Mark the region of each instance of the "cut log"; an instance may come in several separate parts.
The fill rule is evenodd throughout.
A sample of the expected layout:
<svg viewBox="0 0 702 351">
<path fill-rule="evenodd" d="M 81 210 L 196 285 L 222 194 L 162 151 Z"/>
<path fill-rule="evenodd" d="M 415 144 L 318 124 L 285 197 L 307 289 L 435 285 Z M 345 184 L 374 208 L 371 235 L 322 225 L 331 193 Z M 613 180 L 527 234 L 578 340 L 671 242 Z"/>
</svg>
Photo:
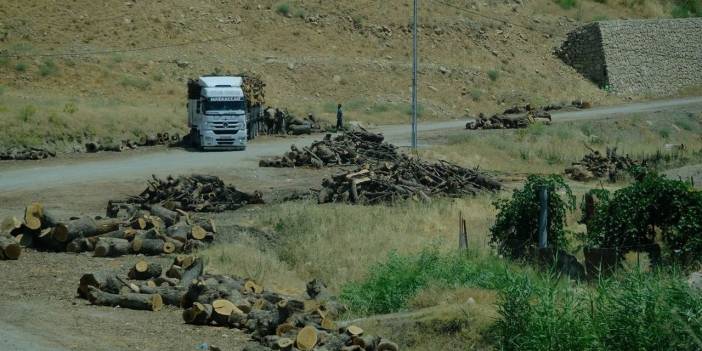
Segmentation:
<svg viewBox="0 0 702 351">
<path fill-rule="evenodd" d="M 354 325 L 351 325 L 347 327 L 347 333 L 352 336 L 361 336 L 363 333 L 364 332 L 362 328 L 359 327 Z"/>
<path fill-rule="evenodd" d="M 157 263 L 140 260 L 129 270 L 128 276 L 130 279 L 139 280 L 146 280 L 160 276 L 162 272 L 162 268 L 160 264 Z"/>
<path fill-rule="evenodd" d="M 263 287 L 252 280 L 247 280 L 244 285 L 244 292 L 246 293 L 261 294 L 263 291 Z"/>
<path fill-rule="evenodd" d="M 168 236 L 176 240 L 180 241 L 184 243 L 187 241 L 189 236 L 192 229 L 192 226 L 185 224 L 179 223 L 174 225 L 167 228 L 166 233 Z"/>
<path fill-rule="evenodd" d="M 282 337 L 276 341 L 276 345 L 279 350 L 283 350 L 283 351 L 291 349 L 294 343 L 290 338 Z"/>
<path fill-rule="evenodd" d="M 104 292 L 92 286 L 89 289 L 88 299 L 93 305 L 108 306 L 119 306 L 123 308 L 138 310 L 159 311 L 163 306 L 163 302 L 162 297 L 158 294 L 142 294 L 130 293 L 121 295 Z"/>
<path fill-rule="evenodd" d="M 160 205 L 152 205 L 148 208 L 152 214 L 162 219 L 167 228 L 178 222 L 179 217 L 178 212 L 172 211 Z"/>
<path fill-rule="evenodd" d="M 334 330 L 336 329 L 336 325 L 333 320 L 332 320 L 328 318 L 322 318 L 321 322 L 320 323 L 321 328 L 327 330 Z"/>
<path fill-rule="evenodd" d="M 297 336 L 296 341 L 297 348 L 303 351 L 308 351 L 313 350 L 316 345 L 318 341 L 318 333 L 316 329 L 312 326 L 306 326 L 299 331 Z"/>
<path fill-rule="evenodd" d="M 66 246 L 66 252 L 78 253 L 90 251 L 94 251 L 94 245 L 92 241 L 87 238 L 77 238 L 70 242 Z"/>
<path fill-rule="evenodd" d="M 381 339 L 377 346 L 376 351 L 398 351 L 399 349 L 398 345 L 397 344 L 387 340 Z"/>
<path fill-rule="evenodd" d="M 130 245 L 129 241 L 125 239 L 105 238 L 99 238 L 95 245 L 95 249 L 94 254 L 95 257 L 115 257 L 125 255 L 129 253 Z"/>
<path fill-rule="evenodd" d="M 22 227 L 22 223 L 16 216 L 10 216 L 12 217 L 5 218 L 0 225 L 0 235 L 6 235 L 15 236 L 20 234 L 20 230 Z"/>
<path fill-rule="evenodd" d="M 189 255 L 177 255 L 174 259 L 174 260 L 173 264 L 185 269 L 189 267 L 190 267 L 195 260 L 195 256 Z"/>
<path fill-rule="evenodd" d="M 102 271 L 93 273 L 85 274 L 80 278 L 79 289 L 79 296 L 86 298 L 89 291 L 87 287 L 95 287 L 103 291 L 113 293 L 118 293 L 122 284 L 119 281 L 113 272 Z"/>
<path fill-rule="evenodd" d="M 172 286 L 176 286 L 178 285 L 180 280 L 175 278 L 167 277 L 158 277 L 153 280 L 153 281 L 157 286 L 161 286 L 165 285 Z"/>
<path fill-rule="evenodd" d="M 142 293 L 151 294 L 159 294 L 162 298 L 164 304 L 179 307 L 181 307 L 181 303 L 184 296 L 186 292 L 183 288 L 178 288 L 169 286 L 165 287 L 150 287 L 145 284 L 143 284 L 138 287 Z"/>
<path fill-rule="evenodd" d="M 122 223 L 121 219 L 112 218 L 96 220 L 90 217 L 85 216 L 78 219 L 57 224 L 54 230 L 53 235 L 55 239 L 61 242 L 68 242 L 80 237 L 90 237 L 112 232 L 118 230 Z"/>
<path fill-rule="evenodd" d="M 34 243 L 35 235 L 33 232 L 26 232 L 15 236 L 15 238 L 20 245 L 20 246 L 27 247 L 34 247 Z"/>
<path fill-rule="evenodd" d="M 295 327 L 292 323 L 291 323 L 288 322 L 280 324 L 276 327 L 276 335 L 281 336 L 282 336 L 286 334 L 290 331 L 296 328 Z"/>
<path fill-rule="evenodd" d="M 28 206 L 25 209 L 24 219 L 26 227 L 32 230 L 38 230 L 42 228 L 41 220 L 43 213 L 43 205 L 39 203 L 33 203 Z"/>
<path fill-rule="evenodd" d="M 204 264 L 202 258 L 197 258 L 190 267 L 184 270 L 181 279 L 180 284 L 186 286 L 192 284 L 192 282 L 203 274 Z"/>
<path fill-rule="evenodd" d="M 181 279 L 184 270 L 180 266 L 173 264 L 166 272 L 166 277 L 171 278 L 177 279 Z"/>
<path fill-rule="evenodd" d="M 212 305 L 195 302 L 193 306 L 183 311 L 183 319 L 187 324 L 204 325 L 209 324 L 212 319 L 213 308 Z"/>
<path fill-rule="evenodd" d="M 3 259 L 10 260 L 14 260 L 18 259 L 21 254 L 22 249 L 18 242 L 13 237 L 7 236 L 0 236 L 0 252 Z"/>
<path fill-rule="evenodd" d="M 206 238 L 207 232 L 205 229 L 198 225 L 193 225 L 191 229 L 190 236 L 192 239 L 199 240 L 203 240 Z"/>
<path fill-rule="evenodd" d="M 175 248 L 173 244 L 169 242 L 165 242 L 159 239 L 147 239 L 135 238 L 131 244 L 131 251 L 134 253 L 140 253 L 146 255 L 160 255 L 166 253 L 170 253 L 174 252 Z"/>
<path fill-rule="evenodd" d="M 229 321 L 232 314 L 237 314 L 244 315 L 244 312 L 234 305 L 231 301 L 223 299 L 218 299 L 212 302 L 213 312 L 213 320 L 222 326 L 229 325 Z"/>
</svg>

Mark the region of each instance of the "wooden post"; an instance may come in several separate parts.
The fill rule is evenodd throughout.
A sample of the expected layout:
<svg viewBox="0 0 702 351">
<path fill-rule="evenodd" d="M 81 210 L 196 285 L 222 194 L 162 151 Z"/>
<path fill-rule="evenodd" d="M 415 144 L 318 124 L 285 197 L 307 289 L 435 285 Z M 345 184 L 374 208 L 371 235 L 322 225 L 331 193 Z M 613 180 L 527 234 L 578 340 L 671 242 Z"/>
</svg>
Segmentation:
<svg viewBox="0 0 702 351">
<path fill-rule="evenodd" d="M 548 247 L 547 231 L 548 219 L 548 189 L 545 185 L 538 188 L 538 193 L 540 204 L 539 211 L 538 226 L 539 224 L 538 232 L 539 248 L 543 249 Z"/>
<path fill-rule="evenodd" d="M 466 251 L 468 247 L 467 238 L 466 222 L 463 218 L 462 216 L 462 212 L 459 212 L 459 250 L 462 251 Z"/>
</svg>

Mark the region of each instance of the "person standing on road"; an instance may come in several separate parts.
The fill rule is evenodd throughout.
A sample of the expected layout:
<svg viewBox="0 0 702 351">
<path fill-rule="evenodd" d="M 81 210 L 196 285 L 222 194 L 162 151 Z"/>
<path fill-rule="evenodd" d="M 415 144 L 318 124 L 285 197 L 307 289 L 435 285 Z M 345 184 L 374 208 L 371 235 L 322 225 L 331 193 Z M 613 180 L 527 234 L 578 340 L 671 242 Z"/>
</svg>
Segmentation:
<svg viewBox="0 0 702 351">
<path fill-rule="evenodd" d="M 286 132 L 284 116 L 283 112 L 277 108 L 276 109 L 275 115 L 276 119 L 276 132 L 279 134 L 285 134 Z"/>
<path fill-rule="evenodd" d="M 338 104 L 337 111 L 337 124 L 336 126 L 337 132 L 343 130 L 343 116 L 342 105 L 340 104 Z"/>
</svg>

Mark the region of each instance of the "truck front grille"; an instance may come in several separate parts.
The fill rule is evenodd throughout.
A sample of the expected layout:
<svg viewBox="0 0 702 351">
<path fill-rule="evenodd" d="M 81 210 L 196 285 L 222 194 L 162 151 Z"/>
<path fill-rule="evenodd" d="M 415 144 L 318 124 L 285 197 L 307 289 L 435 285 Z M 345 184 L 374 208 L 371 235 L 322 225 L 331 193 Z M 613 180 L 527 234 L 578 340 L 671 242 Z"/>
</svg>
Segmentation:
<svg viewBox="0 0 702 351">
<path fill-rule="evenodd" d="M 213 129 L 213 133 L 217 135 L 222 135 L 235 134 L 240 130 L 236 129 Z"/>
</svg>

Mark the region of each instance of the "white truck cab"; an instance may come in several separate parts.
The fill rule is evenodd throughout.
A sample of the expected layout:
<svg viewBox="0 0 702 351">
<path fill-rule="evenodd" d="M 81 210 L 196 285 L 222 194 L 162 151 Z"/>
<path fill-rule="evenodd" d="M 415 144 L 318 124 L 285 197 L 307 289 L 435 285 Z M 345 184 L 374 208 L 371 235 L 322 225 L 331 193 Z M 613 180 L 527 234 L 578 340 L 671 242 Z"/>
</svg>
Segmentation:
<svg viewBox="0 0 702 351">
<path fill-rule="evenodd" d="M 204 150 L 221 149 L 231 149 L 245 150 L 247 140 L 247 107 L 246 98 L 242 86 L 243 78 L 233 76 L 204 76 L 196 80 L 189 80 L 188 85 L 188 125 L 190 129 L 190 140 L 196 146 Z"/>
</svg>

